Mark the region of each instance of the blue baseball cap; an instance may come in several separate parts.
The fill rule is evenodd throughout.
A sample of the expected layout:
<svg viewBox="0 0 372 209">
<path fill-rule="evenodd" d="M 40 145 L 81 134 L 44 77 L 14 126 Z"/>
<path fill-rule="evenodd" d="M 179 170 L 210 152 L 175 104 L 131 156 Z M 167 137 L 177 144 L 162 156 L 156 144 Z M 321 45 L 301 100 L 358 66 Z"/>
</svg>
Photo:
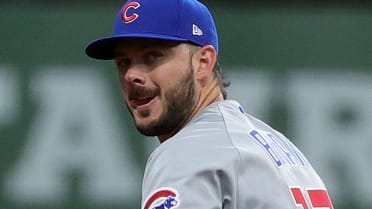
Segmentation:
<svg viewBox="0 0 372 209">
<path fill-rule="evenodd" d="M 190 42 L 199 46 L 212 45 L 218 53 L 218 37 L 216 27 L 212 16 L 207 7 L 197 0 L 129 0 L 120 9 L 116 17 L 112 35 L 95 40 L 88 44 L 85 50 L 86 54 L 93 58 L 107 60 L 113 59 L 115 47 L 118 40 L 125 38 L 146 38 L 185 42 Z"/>
</svg>

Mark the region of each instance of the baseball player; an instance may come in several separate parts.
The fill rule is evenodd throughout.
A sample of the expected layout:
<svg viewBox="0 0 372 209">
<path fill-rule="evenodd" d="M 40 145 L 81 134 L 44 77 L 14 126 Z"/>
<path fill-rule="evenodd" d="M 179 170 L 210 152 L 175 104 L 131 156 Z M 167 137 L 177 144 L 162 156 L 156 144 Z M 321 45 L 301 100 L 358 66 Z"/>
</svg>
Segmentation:
<svg viewBox="0 0 372 209">
<path fill-rule="evenodd" d="M 129 0 L 121 8 L 116 18 L 113 34 L 93 41 L 86 48 L 87 55 L 93 58 L 108 60 L 113 59 L 117 65 L 122 94 L 139 132 L 148 136 L 157 136 L 161 143 L 148 159 L 144 175 L 142 193 L 142 209 L 163 209 L 167 208 L 192 209 L 288 209 L 333 208 L 329 195 L 321 179 L 300 150 L 283 135 L 261 121 L 248 114 L 237 101 L 225 99 L 227 83 L 223 80 L 218 63 L 218 36 L 213 18 L 206 6 L 196 0 Z"/>
</svg>

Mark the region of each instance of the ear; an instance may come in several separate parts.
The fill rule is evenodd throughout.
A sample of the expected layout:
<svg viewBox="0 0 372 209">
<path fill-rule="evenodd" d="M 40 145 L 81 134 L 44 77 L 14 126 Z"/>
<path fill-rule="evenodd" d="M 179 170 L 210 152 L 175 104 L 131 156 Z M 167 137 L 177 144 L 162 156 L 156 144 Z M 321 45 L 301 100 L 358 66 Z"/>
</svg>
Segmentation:
<svg viewBox="0 0 372 209">
<path fill-rule="evenodd" d="M 193 65 L 195 70 L 196 75 L 195 75 L 197 80 L 204 80 L 212 75 L 213 75 L 213 69 L 217 61 L 217 53 L 213 46 L 211 45 L 206 45 L 198 50 L 198 51 L 193 58 L 194 58 L 193 63 L 196 65 Z"/>
</svg>

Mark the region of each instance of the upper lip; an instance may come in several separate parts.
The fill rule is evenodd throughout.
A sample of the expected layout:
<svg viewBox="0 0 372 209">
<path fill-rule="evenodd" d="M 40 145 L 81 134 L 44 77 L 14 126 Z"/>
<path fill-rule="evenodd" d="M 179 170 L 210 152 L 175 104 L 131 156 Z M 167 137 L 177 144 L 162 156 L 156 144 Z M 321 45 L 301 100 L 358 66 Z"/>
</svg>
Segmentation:
<svg viewBox="0 0 372 209">
<path fill-rule="evenodd" d="M 151 101 L 149 100 L 151 100 L 156 96 L 158 95 L 158 90 L 153 89 L 145 87 L 132 87 L 129 92 L 128 99 L 134 106 L 139 106 L 139 104 L 145 100 Z"/>
</svg>

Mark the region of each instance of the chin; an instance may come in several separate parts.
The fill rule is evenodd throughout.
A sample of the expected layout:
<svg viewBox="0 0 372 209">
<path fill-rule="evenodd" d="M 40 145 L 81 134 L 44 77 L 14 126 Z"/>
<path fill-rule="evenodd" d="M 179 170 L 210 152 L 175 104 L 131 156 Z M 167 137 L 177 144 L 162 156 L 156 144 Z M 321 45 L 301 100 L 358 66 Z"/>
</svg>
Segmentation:
<svg viewBox="0 0 372 209">
<path fill-rule="evenodd" d="M 135 118 L 135 125 L 138 131 L 142 134 L 148 136 L 157 136 L 156 132 L 156 128 L 158 121 L 158 120 L 154 118 L 150 118 L 150 116 L 146 117 L 137 116 L 137 118 Z"/>
<path fill-rule="evenodd" d="M 136 127 L 138 131 L 139 132 L 143 135 L 148 136 L 158 136 L 157 132 L 152 128 L 149 126 L 142 125 L 136 124 Z"/>
</svg>

